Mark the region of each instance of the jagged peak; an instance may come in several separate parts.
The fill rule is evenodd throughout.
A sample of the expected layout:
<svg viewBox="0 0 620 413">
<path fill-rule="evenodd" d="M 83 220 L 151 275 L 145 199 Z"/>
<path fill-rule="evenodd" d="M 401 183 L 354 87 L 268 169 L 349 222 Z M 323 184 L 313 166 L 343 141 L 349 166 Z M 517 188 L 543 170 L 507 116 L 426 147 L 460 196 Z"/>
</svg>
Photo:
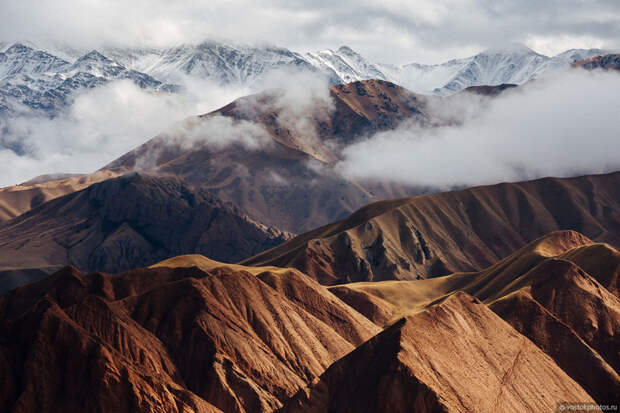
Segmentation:
<svg viewBox="0 0 620 413">
<path fill-rule="evenodd" d="M 96 50 L 93 50 L 80 57 L 76 62 L 91 61 L 99 61 L 112 63 L 113 61 L 102 54 Z"/>
<path fill-rule="evenodd" d="M 359 56 L 359 53 L 358 53 L 348 46 L 344 45 L 343 45 L 338 48 L 337 53 L 347 54 L 351 55 L 355 55 Z"/>
<path fill-rule="evenodd" d="M 30 47 L 18 42 L 19 43 L 15 43 L 8 48 L 4 53 L 9 54 L 16 54 L 30 52 L 34 51 L 35 50 L 31 47 Z"/>
</svg>

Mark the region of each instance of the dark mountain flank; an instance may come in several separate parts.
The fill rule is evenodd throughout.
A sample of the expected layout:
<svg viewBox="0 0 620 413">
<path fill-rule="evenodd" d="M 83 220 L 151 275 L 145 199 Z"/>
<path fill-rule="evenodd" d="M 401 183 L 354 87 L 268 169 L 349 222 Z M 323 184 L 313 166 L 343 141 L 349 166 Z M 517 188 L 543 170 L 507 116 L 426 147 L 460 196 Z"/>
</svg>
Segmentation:
<svg viewBox="0 0 620 413">
<path fill-rule="evenodd" d="M 175 178 L 163 178 L 134 173 L 92 185 L 87 188 L 47 202 L 18 217 L 0 224 L 0 270 L 13 272 L 17 269 L 26 269 L 73 265 L 86 271 L 116 272 L 149 265 L 170 256 L 187 253 L 203 253 L 222 261 L 237 261 L 278 244 L 288 238 L 287 234 L 255 222 L 235 207 L 219 199 L 206 191 L 197 189 Z M 23 274 L 26 282 L 31 271 Z M 15 285 L 3 286 L 9 288 Z"/>
</svg>

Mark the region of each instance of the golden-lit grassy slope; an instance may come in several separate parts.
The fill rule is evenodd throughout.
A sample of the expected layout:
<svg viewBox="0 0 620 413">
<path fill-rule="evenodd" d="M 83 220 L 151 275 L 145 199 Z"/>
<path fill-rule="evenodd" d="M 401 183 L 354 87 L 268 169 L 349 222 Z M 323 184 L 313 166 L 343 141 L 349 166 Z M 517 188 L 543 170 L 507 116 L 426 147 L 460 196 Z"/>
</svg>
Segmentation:
<svg viewBox="0 0 620 413">
<path fill-rule="evenodd" d="M 559 230 L 575 230 L 597 241 L 620 246 L 620 172 L 601 175 L 594 175 L 563 179 L 547 178 L 530 181 L 477 187 L 456 191 L 377 202 L 360 209 L 345 219 L 298 236 L 287 242 L 242 262 L 248 265 L 271 265 L 297 268 L 327 285 L 361 281 L 377 281 L 424 278 L 449 274 L 458 271 L 476 271 L 491 265 L 544 234 Z"/>
<path fill-rule="evenodd" d="M 236 264 L 224 263 L 213 260 L 199 254 L 187 254 L 185 255 L 175 256 L 152 265 L 148 268 L 168 267 L 171 268 L 183 268 L 196 267 L 206 271 L 208 271 L 219 268 L 227 268 L 233 270 L 241 270 L 246 271 L 254 275 L 257 275 L 263 272 L 268 271 L 276 273 L 289 272 L 289 271 L 300 272 L 294 269 L 293 269 L 270 266 L 264 267 L 253 267 Z"/>
</svg>

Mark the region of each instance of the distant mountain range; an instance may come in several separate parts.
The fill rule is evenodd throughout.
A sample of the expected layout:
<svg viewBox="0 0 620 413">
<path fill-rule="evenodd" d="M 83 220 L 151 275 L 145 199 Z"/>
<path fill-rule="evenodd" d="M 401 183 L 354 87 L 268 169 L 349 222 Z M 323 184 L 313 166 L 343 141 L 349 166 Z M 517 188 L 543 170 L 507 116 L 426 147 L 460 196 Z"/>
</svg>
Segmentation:
<svg viewBox="0 0 620 413">
<path fill-rule="evenodd" d="M 29 110 L 53 116 L 70 102 L 74 91 L 96 88 L 113 80 L 128 79 L 143 89 L 174 91 L 176 87 L 164 83 L 147 74 L 130 69 L 108 58 L 96 51 L 89 52 L 79 57 L 72 63 L 50 53 L 20 44 L 14 44 L 0 53 L 0 113 L 18 113 L 24 110 Z"/>
<path fill-rule="evenodd" d="M 541 55 L 522 45 L 516 45 L 505 49 L 489 50 L 467 58 L 451 60 L 442 64 L 428 65 L 416 63 L 397 65 L 372 62 L 347 46 L 343 46 L 336 50 L 327 50 L 302 54 L 280 47 L 262 47 L 236 46 L 209 41 L 194 45 L 185 45 L 169 48 L 111 48 L 90 51 L 59 47 L 40 46 L 30 43 L 9 44 L 0 42 L 0 113 L 10 114 L 30 109 L 53 117 L 69 103 L 73 92 L 97 87 L 114 80 L 127 79 L 146 90 L 176 92 L 185 77 L 213 80 L 216 84 L 253 86 L 269 72 L 279 69 L 292 69 L 325 74 L 331 84 L 340 84 L 369 79 L 388 80 L 417 93 L 448 95 L 471 86 L 509 84 L 521 84 L 551 71 L 569 67 L 576 61 L 607 53 L 599 49 L 573 49 L 552 57 Z"/>
</svg>

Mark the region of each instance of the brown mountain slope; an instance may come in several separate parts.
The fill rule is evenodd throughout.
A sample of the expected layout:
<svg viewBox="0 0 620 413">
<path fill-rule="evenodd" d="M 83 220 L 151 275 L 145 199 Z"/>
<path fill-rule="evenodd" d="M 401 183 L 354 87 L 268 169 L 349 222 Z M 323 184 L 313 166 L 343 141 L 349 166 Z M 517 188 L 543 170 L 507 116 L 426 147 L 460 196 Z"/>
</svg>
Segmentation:
<svg viewBox="0 0 620 413">
<path fill-rule="evenodd" d="M 315 412 L 337 411 L 341 412 L 380 411 L 401 412 L 437 412 L 554 411 L 558 402 L 593 402 L 587 393 L 560 369 L 548 356 L 477 300 L 463 293 L 457 293 L 435 306 L 420 313 L 400 320 L 331 366 L 311 388 L 299 394 L 285 405 L 284 411 Z"/>
<path fill-rule="evenodd" d="M 562 369 L 580 384 L 598 403 L 613 403 L 620 392 L 620 377 L 617 373 L 618 369 L 618 349 L 620 345 L 617 335 L 620 330 L 620 301 L 575 265 L 567 261 L 549 260 L 538 266 L 528 275 L 533 279 L 530 286 L 521 289 L 491 303 L 490 308 L 530 339 L 544 351 L 551 356 Z"/>
<path fill-rule="evenodd" d="M 612 70 L 620 71 L 620 54 L 607 54 L 605 55 L 595 56 L 590 58 L 577 61 L 573 63 L 573 67 L 578 67 L 583 68 L 589 70 L 597 69 Z"/>
<path fill-rule="evenodd" d="M 358 283 L 336 287 L 331 290 L 349 304 L 378 323 L 394 320 L 408 314 L 416 314 L 448 296 L 460 291 L 476 296 L 554 359 L 558 365 L 600 403 L 614 402 L 613 395 L 620 393 L 619 359 L 620 300 L 606 289 L 597 279 L 612 287 L 605 270 L 617 266 L 617 255 L 607 253 L 612 247 L 593 243 L 578 233 L 565 231 L 550 234 L 526 246 L 488 269 L 475 273 L 464 273 L 417 281 L 392 281 L 373 283 Z M 376 305 L 392 309 L 392 313 L 382 319 L 369 312 L 365 301 L 371 301 Z M 571 261 L 569 257 L 590 258 L 585 262 L 592 263 L 593 277 Z M 357 300 L 352 302 L 346 290 L 354 291 Z"/>
<path fill-rule="evenodd" d="M 310 113 L 303 113 L 304 125 L 298 125 L 294 120 L 282 115 L 282 107 L 278 100 L 282 98 L 283 91 L 266 92 L 239 99 L 217 111 L 203 116 L 205 118 L 216 115 L 222 115 L 238 120 L 243 120 L 260 124 L 275 141 L 291 149 L 302 152 L 324 162 L 334 162 L 338 157 L 337 151 L 325 144 L 329 141 L 341 145 L 353 142 L 362 136 L 397 127 L 403 120 L 415 120 L 421 124 L 428 124 L 432 119 L 427 107 L 429 98 L 415 94 L 395 84 L 380 80 L 368 80 L 330 87 L 331 105 L 324 101 L 319 101 L 313 107 Z"/>
<path fill-rule="evenodd" d="M 309 384 L 333 362 L 378 332 L 378 328 L 331 295 L 326 289 L 299 272 L 286 270 L 274 275 L 261 269 L 236 267 L 210 262 L 211 269 L 157 267 L 113 275 L 97 273 L 84 275 L 69 266 L 50 277 L 0 296 L 0 310 L 3 315 L 0 325 L 0 364 L 4 373 L 0 402 L 0 410 L 17 412 L 76 411 L 203 411 L 248 412 L 272 411 L 301 388 Z M 260 277 L 279 279 L 278 288 L 271 288 Z M 301 300 L 291 299 L 300 284 L 305 286 Z M 334 318 L 343 319 L 341 324 L 324 322 Z"/>
<path fill-rule="evenodd" d="M 332 164 L 338 157 L 341 146 L 374 132 L 393 128 L 405 120 L 425 125 L 433 122 L 428 106 L 427 98 L 417 95 L 389 82 L 370 80 L 331 87 L 328 99 L 314 99 L 305 106 L 300 106 L 282 91 L 276 90 L 241 98 L 214 112 L 188 120 L 180 126 L 149 141 L 106 166 L 104 170 L 123 171 L 135 169 L 155 170 L 159 173 L 173 175 L 205 188 L 224 200 L 234 203 L 260 222 L 292 232 L 299 233 L 344 217 L 361 206 L 378 199 L 420 192 L 420 188 L 406 187 L 399 185 L 371 185 L 347 180 L 332 169 Z"/>
<path fill-rule="evenodd" d="M 176 179 L 155 177 L 138 174 L 131 174 L 93 185 L 88 188 L 45 203 L 27 213 L 0 225 L 0 270 L 13 273 L 22 269 L 23 281 L 30 281 L 29 276 L 39 274 L 26 269 L 51 267 L 71 264 L 88 271 L 103 271 L 114 272 L 152 264 L 166 257 L 183 253 L 204 253 L 223 261 L 235 261 L 275 245 L 286 239 L 287 235 L 273 228 L 266 227 L 253 221 L 240 211 L 203 190 L 197 190 Z M 4 291 L 16 285 L 14 280 L 6 285 L 0 285 Z"/>
<path fill-rule="evenodd" d="M 559 229 L 570 229 L 578 231 L 598 241 L 620 246 L 620 171 L 610 174 L 561 179 L 547 178 L 531 181 L 478 187 L 457 191 L 378 202 L 364 207 L 345 219 L 299 236 L 281 245 L 244 261 L 250 265 L 271 265 L 295 267 L 326 285 L 355 281 L 373 281 L 423 278 L 448 274 L 452 272 L 477 270 L 490 265 L 540 236 Z"/>
<path fill-rule="evenodd" d="M 515 282 L 522 276 L 549 258 L 561 257 L 574 249 L 595 247 L 597 244 L 580 234 L 573 231 L 558 231 L 544 236 L 523 247 L 497 263 L 479 272 L 457 273 L 445 276 L 420 280 L 398 281 L 363 282 L 338 285 L 329 289 L 344 300 L 348 291 L 354 291 L 362 295 L 358 299 L 361 303 L 363 296 L 375 296 L 375 304 L 388 304 L 391 312 L 387 322 L 392 322 L 404 315 L 421 311 L 441 298 L 462 290 L 484 301 L 491 301 L 516 291 L 520 286 Z M 351 301 L 350 305 L 357 308 Z"/>
<path fill-rule="evenodd" d="M 101 171 L 86 175 L 61 177 L 47 176 L 39 177 L 24 183 L 10 187 L 0 188 L 0 222 L 16 217 L 29 210 L 47 201 L 76 191 L 87 187 L 95 183 L 117 176 L 117 173 L 109 171 Z"/>
</svg>

